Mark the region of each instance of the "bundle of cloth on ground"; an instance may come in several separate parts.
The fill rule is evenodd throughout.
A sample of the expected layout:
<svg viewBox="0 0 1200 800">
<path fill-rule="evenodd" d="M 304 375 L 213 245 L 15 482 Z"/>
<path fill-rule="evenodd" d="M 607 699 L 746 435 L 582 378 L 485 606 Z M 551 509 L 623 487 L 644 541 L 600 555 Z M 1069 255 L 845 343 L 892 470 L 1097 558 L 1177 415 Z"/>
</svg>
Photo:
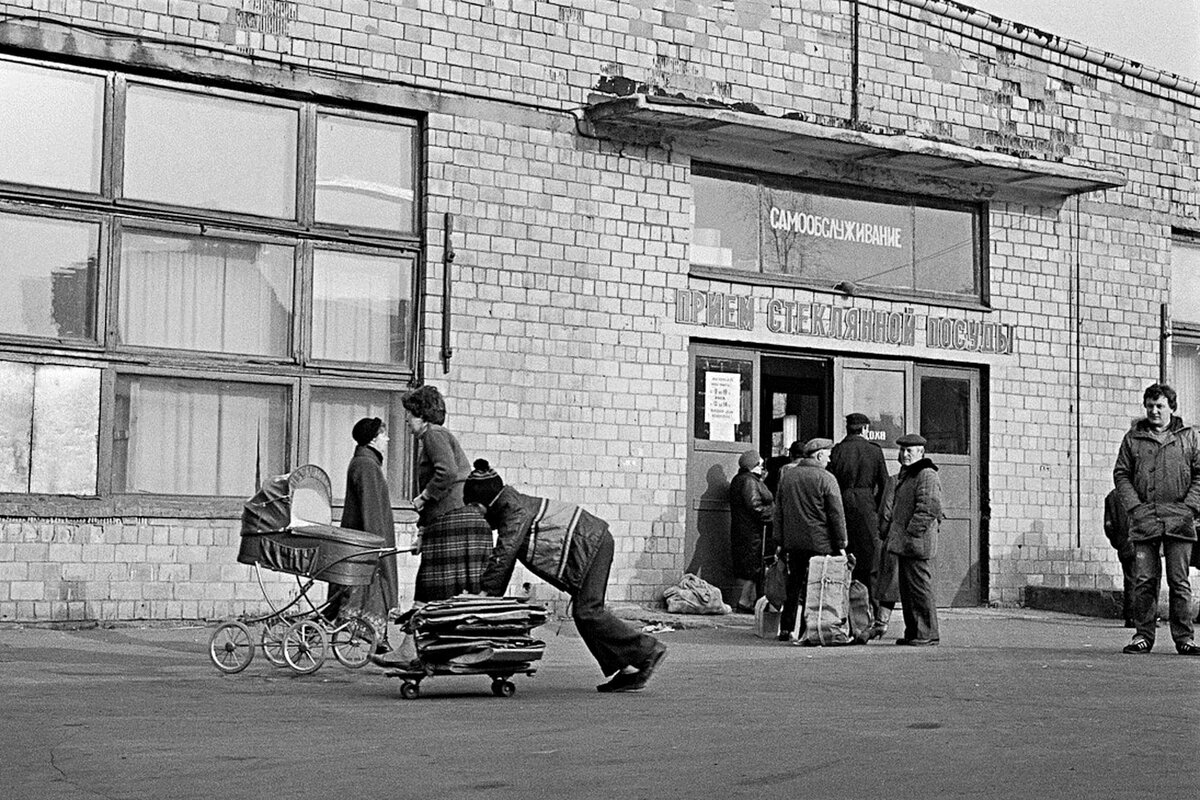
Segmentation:
<svg viewBox="0 0 1200 800">
<path fill-rule="evenodd" d="M 530 636 L 532 629 L 544 624 L 547 618 L 547 609 L 512 598 L 500 598 L 465 596 L 431 603 L 406 613 L 398 621 L 414 635 L 418 656 L 425 666 L 453 671 L 476 672 L 499 668 L 509 671 L 524 671 L 543 657 L 545 643 Z"/>
<path fill-rule="evenodd" d="M 686 573 L 677 585 L 669 587 L 662 593 L 669 613 L 722 615 L 731 613 L 733 608 L 723 602 L 721 591 L 715 586 L 692 573 Z"/>
</svg>

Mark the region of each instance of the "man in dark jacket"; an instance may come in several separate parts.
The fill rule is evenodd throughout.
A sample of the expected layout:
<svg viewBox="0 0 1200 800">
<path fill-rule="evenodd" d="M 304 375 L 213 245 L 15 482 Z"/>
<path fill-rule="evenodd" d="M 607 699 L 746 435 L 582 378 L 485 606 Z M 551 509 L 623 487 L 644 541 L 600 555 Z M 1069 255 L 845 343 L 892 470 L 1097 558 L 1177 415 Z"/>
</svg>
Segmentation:
<svg viewBox="0 0 1200 800">
<path fill-rule="evenodd" d="M 804 444 L 802 458 L 795 464 L 783 470 L 776 499 L 773 532 L 774 541 L 782 547 L 788 566 L 787 593 L 780 620 L 780 641 L 790 641 L 795 628 L 801 593 L 806 586 L 809 560 L 812 556 L 844 554 L 847 543 L 847 534 L 841 494 L 836 479 L 826 470 L 833 444 L 829 438 L 814 438 Z"/>
<path fill-rule="evenodd" d="M 896 557 L 900 598 L 905 626 L 904 636 L 896 641 L 898 645 L 921 646 L 938 645 L 939 633 L 931 561 L 936 554 L 938 529 L 942 517 L 942 490 L 937 466 L 925 456 L 926 439 L 917 434 L 910 433 L 898 438 L 900 471 L 896 479 L 885 547 Z"/>
<path fill-rule="evenodd" d="M 666 655 L 666 645 L 615 616 L 605 605 L 606 588 L 614 552 L 614 541 L 606 522 L 577 506 L 522 494 L 505 484 L 485 459 L 477 459 L 464 485 L 464 502 L 483 506 L 485 518 L 497 533 L 497 540 L 480 582 L 484 595 L 504 596 L 517 560 L 546 582 L 571 596 L 571 606 L 577 631 L 609 680 L 596 688 L 603 693 L 641 690 Z"/>
<path fill-rule="evenodd" d="M 1129 522 L 1129 539 L 1134 545 L 1134 594 L 1133 613 L 1137 632 L 1122 652 L 1133 654 L 1149 653 L 1155 641 L 1157 602 L 1163 560 L 1165 560 L 1169 594 L 1170 631 L 1178 653 L 1185 655 L 1200 655 L 1200 647 L 1194 641 L 1190 605 L 1189 561 L 1196 536 L 1195 523 L 1200 514 L 1200 435 L 1173 413 L 1177 408 L 1177 395 L 1169 385 L 1154 383 L 1142 395 L 1147 418 L 1136 423 L 1123 437 L 1113 474 L 1115 489 Z"/>
<path fill-rule="evenodd" d="M 845 512 L 849 552 L 856 558 L 852 577 L 872 589 L 877 570 L 880 546 L 878 534 L 878 513 L 888 478 L 885 458 L 879 445 L 865 438 L 864 433 L 869 427 L 869 418 L 860 413 L 851 413 L 846 418 L 847 436 L 833 448 L 828 468 L 838 482 Z M 874 618 L 879 616 L 879 604 L 872 594 L 871 601 Z"/>
</svg>

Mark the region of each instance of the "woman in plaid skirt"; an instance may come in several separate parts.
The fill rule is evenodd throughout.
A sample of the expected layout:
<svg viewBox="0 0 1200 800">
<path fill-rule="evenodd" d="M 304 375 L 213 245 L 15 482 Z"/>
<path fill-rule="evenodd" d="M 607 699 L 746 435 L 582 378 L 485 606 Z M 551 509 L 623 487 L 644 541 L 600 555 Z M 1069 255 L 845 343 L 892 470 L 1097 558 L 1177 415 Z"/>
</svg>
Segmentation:
<svg viewBox="0 0 1200 800">
<path fill-rule="evenodd" d="M 413 550 L 421 556 L 413 598 L 416 605 L 448 599 L 462 593 L 479 593 L 482 573 L 492 548 L 491 529 L 479 508 L 465 506 L 463 500 L 463 483 L 470 471 L 470 465 L 458 441 L 443 425 L 446 415 L 445 399 L 434 386 L 422 386 L 405 394 L 402 403 L 409 414 L 408 425 L 419 444 L 418 481 L 421 491 L 412 501 L 418 513 L 418 544 Z M 409 636 L 394 655 L 385 656 L 377 662 L 390 667 L 413 661 L 417 655 Z"/>
</svg>

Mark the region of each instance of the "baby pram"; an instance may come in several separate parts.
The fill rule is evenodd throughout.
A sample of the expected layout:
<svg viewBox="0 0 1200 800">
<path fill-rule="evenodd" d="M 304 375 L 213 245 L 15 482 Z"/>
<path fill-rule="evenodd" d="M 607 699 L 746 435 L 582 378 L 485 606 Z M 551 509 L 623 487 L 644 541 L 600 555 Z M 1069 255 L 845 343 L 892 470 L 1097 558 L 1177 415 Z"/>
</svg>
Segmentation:
<svg viewBox="0 0 1200 800">
<path fill-rule="evenodd" d="M 332 526 L 330 479 L 318 465 L 304 465 L 287 474 L 268 479 L 257 494 L 244 504 L 238 562 L 251 565 L 272 613 L 257 618 L 223 622 L 210 637 L 209 654 L 215 666 L 224 673 L 237 673 L 248 667 L 258 646 L 271 664 L 288 667 L 301 674 L 313 673 L 323 664 L 329 650 L 342 665 L 355 669 L 366 664 L 381 634 L 366 618 L 352 614 L 332 620 L 326 618 L 327 601 L 319 605 L 310 600 L 307 593 L 318 580 L 354 587 L 371 583 L 381 557 L 392 557 L 399 551 L 385 547 L 382 536 Z M 276 608 L 262 582 L 262 569 L 295 575 L 300 590 L 288 604 Z M 251 632 L 250 625 L 264 624 L 257 639 Z"/>
<path fill-rule="evenodd" d="M 508 697 L 515 693 L 515 685 L 510 679 L 515 674 L 533 675 L 544 653 L 545 643 L 530 636 L 531 629 L 545 623 L 548 614 L 543 607 L 529 604 L 518 599 L 460 596 L 449 600 L 430 603 L 401 617 L 400 621 L 415 638 L 419 669 L 388 669 L 387 675 L 402 678 L 401 697 L 414 700 L 419 694 L 419 684 L 424 678 L 437 675 L 489 675 L 492 679 L 492 692 L 499 697 Z"/>
</svg>

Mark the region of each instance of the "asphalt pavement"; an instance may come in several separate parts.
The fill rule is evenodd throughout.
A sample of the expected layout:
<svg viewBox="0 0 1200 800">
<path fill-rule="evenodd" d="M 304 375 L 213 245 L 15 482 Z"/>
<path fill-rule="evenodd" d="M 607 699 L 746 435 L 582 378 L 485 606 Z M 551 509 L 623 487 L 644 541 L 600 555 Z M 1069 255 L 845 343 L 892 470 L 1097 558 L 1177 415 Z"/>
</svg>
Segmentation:
<svg viewBox="0 0 1200 800">
<path fill-rule="evenodd" d="M 899 648 L 890 641 L 841 648 L 802 648 L 754 638 L 744 616 L 702 620 L 647 614 L 670 649 L 667 659 L 644 692 L 599 695 L 600 674 L 568 621 L 537 629 L 548 649 L 536 676 L 515 676 L 515 696 L 493 697 L 486 676 L 427 678 L 417 699 L 401 700 L 399 683 L 371 666 L 352 671 L 331 661 L 313 675 L 296 675 L 257 656 L 243 673 L 218 673 L 206 655 L 211 626 L 121 626 L 65 630 L 14 625 L 0 626 L 0 796 L 9 800 L 76 798 L 421 798 L 859 798 L 1120 798 L 1196 796 L 1200 659 L 1177 656 L 1164 629 L 1155 652 L 1139 657 L 1119 653 L 1129 637 L 1119 622 L 1016 609 L 943 610 L 940 647 Z"/>
</svg>

